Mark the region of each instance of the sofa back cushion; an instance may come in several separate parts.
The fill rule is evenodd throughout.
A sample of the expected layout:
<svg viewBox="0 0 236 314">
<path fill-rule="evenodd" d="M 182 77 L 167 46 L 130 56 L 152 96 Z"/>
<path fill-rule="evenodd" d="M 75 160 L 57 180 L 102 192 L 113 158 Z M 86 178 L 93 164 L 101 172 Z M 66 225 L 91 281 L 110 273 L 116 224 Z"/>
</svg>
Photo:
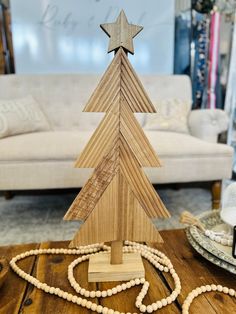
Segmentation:
<svg viewBox="0 0 236 314">
<path fill-rule="evenodd" d="M 39 103 L 54 129 L 66 130 L 81 129 L 87 129 L 85 130 L 95 129 L 104 114 L 102 113 L 82 113 L 83 109 L 90 96 L 95 89 L 102 75 L 88 74 L 65 74 L 36 75 L 4 75 L 0 76 L 0 99 L 5 99 L 22 98 L 30 94 Z M 176 98 L 191 101 L 192 97 L 190 79 L 186 76 L 174 75 L 168 76 L 147 75 L 139 77 L 150 98 L 154 104 L 161 100 L 168 98 Z M 142 125 L 146 115 L 138 114 L 139 119 Z"/>
</svg>

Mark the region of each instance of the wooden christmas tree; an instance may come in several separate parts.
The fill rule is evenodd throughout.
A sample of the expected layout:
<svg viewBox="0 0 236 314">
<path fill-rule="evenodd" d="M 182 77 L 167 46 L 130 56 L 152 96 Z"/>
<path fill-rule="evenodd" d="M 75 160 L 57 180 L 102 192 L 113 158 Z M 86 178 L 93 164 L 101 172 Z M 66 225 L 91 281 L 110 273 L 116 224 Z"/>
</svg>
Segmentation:
<svg viewBox="0 0 236 314">
<path fill-rule="evenodd" d="M 168 212 L 141 167 L 160 167 L 160 162 L 154 150 L 150 144 L 134 115 L 135 112 L 154 113 L 155 109 L 130 63 L 127 56 L 127 52 L 134 53 L 132 40 L 143 28 L 128 23 L 125 14 L 122 10 L 115 23 L 101 25 L 102 29 L 110 36 L 110 40 L 108 52 L 115 50 L 115 56 L 84 109 L 87 112 L 106 112 L 105 116 L 76 162 L 76 168 L 95 168 L 93 173 L 72 204 L 64 218 L 68 220 L 84 220 L 84 223 L 71 242 L 70 247 L 95 243 L 112 241 L 111 264 L 122 264 L 122 240 L 158 242 L 162 242 L 161 237 L 149 218 L 164 217 L 169 217 Z"/>
</svg>

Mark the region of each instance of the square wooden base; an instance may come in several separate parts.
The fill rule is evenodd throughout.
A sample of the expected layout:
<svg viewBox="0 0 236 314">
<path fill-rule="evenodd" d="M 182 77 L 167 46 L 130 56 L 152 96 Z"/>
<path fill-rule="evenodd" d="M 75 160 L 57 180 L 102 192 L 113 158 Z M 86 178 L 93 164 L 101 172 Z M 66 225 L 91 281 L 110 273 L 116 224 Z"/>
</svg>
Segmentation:
<svg viewBox="0 0 236 314">
<path fill-rule="evenodd" d="M 89 261 L 88 276 L 88 282 L 96 282 L 119 281 L 125 281 L 137 278 L 145 277 L 145 272 L 142 260 L 140 253 L 123 253 L 123 263 L 116 265 L 110 265 L 110 253 L 102 252 L 90 257 Z"/>
</svg>

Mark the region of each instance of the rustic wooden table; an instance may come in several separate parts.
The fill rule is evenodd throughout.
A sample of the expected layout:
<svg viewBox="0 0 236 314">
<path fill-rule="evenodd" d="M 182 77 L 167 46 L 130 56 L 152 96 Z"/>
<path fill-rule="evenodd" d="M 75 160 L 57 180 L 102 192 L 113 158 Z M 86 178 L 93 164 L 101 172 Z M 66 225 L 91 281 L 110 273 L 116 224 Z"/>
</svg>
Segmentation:
<svg viewBox="0 0 236 314">
<path fill-rule="evenodd" d="M 160 233 L 165 241 L 164 245 L 158 245 L 157 248 L 163 251 L 171 260 L 181 280 L 182 288 L 181 294 L 176 302 L 158 311 L 158 313 L 181 313 L 181 305 L 189 292 L 194 288 L 198 286 L 210 283 L 220 284 L 236 289 L 236 279 L 235 275 L 229 273 L 208 262 L 192 249 L 186 238 L 185 234 L 183 230 L 176 230 L 174 231 L 164 231 Z M 17 276 L 11 269 L 0 291 L 0 314 L 30 313 L 35 314 L 49 314 L 94 313 L 91 311 L 83 308 L 52 295 L 49 295 L 35 288 Z M 76 256 L 51 255 L 47 256 L 43 255 L 37 258 L 29 257 L 19 262 L 19 265 L 26 271 L 34 275 L 41 281 L 74 293 L 74 291 L 69 284 L 67 278 L 67 268 L 69 264 Z M 195 299 L 191 307 L 191 313 L 204 314 L 236 313 L 236 299 L 216 292 L 210 292 Z M 146 272 L 146 277 L 150 284 L 149 292 L 145 299 L 145 303 L 149 304 L 168 295 L 173 287 L 172 279 L 169 274 L 161 273 L 157 272 L 149 263 L 144 260 Z M 95 300 L 101 304 L 119 311 L 130 312 L 137 312 L 137 308 L 134 305 L 136 297 L 140 289 L 140 285 L 131 289 L 108 298 Z M 67 247 L 68 242 L 46 242 L 48 243 L 19 245 L 2 247 L 0 249 L 0 256 L 5 256 L 9 259 L 14 256 L 27 250 L 38 248 Z M 83 262 L 75 270 L 75 276 L 80 284 L 88 289 L 94 290 L 99 289 L 101 290 L 111 288 L 115 283 L 92 283 L 88 284 L 87 279 L 88 262 Z"/>
</svg>

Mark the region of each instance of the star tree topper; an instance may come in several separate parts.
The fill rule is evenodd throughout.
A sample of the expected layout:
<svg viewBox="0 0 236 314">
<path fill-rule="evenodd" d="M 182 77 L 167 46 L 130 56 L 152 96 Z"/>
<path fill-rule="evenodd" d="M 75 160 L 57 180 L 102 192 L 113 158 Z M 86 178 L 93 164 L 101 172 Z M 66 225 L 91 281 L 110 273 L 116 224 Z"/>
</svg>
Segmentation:
<svg viewBox="0 0 236 314">
<path fill-rule="evenodd" d="M 141 26 L 136 25 L 132 24 L 129 24 L 126 16 L 123 10 L 122 10 L 119 15 L 115 23 L 111 23 L 101 24 L 100 26 L 104 31 L 110 38 L 108 50 L 108 53 L 119 48 L 119 47 L 123 47 L 124 49 L 134 55 L 133 38 L 144 28 Z"/>
</svg>

